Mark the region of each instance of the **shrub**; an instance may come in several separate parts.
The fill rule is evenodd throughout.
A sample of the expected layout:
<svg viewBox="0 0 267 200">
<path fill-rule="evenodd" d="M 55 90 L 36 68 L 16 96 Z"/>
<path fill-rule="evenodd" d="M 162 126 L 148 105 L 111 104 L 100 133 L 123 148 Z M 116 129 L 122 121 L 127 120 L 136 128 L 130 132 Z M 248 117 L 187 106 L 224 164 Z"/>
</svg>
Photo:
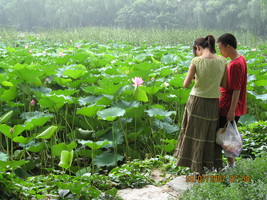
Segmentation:
<svg viewBox="0 0 267 200">
<path fill-rule="evenodd" d="M 258 155 L 262 155 L 263 153 L 267 151 L 267 134 L 266 136 L 267 129 L 267 121 L 261 121 L 242 127 L 239 128 L 240 132 L 243 136 L 243 148 L 242 157 L 254 157 Z"/>
</svg>

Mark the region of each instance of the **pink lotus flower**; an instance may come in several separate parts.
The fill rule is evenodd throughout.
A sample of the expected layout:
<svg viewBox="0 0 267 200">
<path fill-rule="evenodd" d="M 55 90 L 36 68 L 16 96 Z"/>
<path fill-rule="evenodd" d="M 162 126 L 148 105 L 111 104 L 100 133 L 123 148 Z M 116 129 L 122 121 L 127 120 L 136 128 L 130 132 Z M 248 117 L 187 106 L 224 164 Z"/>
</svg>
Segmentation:
<svg viewBox="0 0 267 200">
<path fill-rule="evenodd" d="M 30 47 L 27 45 L 23 48 L 28 49 Z"/>
<path fill-rule="evenodd" d="M 136 78 L 132 78 L 132 80 L 134 84 L 131 84 L 136 87 L 141 86 L 142 86 L 143 81 L 144 82 L 141 77 L 134 77 Z"/>
<path fill-rule="evenodd" d="M 30 105 L 33 106 L 37 103 L 36 102 L 33 98 L 33 100 L 31 100 Z"/>
<path fill-rule="evenodd" d="M 74 42 L 70 39 L 70 41 L 69 39 L 70 43 Z"/>
<path fill-rule="evenodd" d="M 152 76 L 151 81 L 154 81 L 155 79 L 155 77 L 153 77 Z"/>
<path fill-rule="evenodd" d="M 79 49 L 80 47 L 81 49 L 81 45 L 80 45 L 75 46 Z"/>
<path fill-rule="evenodd" d="M 48 77 L 45 79 L 45 82 L 49 82 L 50 81 Z"/>
<path fill-rule="evenodd" d="M 62 52 L 59 52 L 60 53 L 57 55 L 62 56 L 67 55 Z"/>
<path fill-rule="evenodd" d="M 33 50 L 29 50 L 29 53 L 33 53 Z"/>
</svg>

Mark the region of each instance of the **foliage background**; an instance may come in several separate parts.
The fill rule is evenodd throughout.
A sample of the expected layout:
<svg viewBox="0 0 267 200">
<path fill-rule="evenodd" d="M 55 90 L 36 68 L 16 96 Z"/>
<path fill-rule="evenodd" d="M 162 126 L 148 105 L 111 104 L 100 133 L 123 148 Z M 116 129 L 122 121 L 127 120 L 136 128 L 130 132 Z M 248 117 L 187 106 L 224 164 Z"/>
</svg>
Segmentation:
<svg viewBox="0 0 267 200">
<path fill-rule="evenodd" d="M 0 25 L 12 26 L 20 30 L 39 30 L 59 28 L 72 28 L 93 26 L 131 28 L 150 28 L 175 29 L 190 28 L 194 29 L 199 28 L 206 29 L 229 30 L 233 31 L 237 30 L 246 32 L 251 31 L 261 36 L 266 36 L 267 30 L 267 6 L 258 0 L 159 0 L 66 0 L 59 0 L 55 1 L 51 0 L 0 0 Z"/>
</svg>

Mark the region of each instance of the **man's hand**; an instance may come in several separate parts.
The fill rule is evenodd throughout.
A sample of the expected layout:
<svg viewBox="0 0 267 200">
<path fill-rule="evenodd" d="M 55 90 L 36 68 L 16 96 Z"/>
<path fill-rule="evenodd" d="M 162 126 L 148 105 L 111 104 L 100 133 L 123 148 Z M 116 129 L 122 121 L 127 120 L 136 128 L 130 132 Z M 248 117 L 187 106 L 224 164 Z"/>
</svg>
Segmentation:
<svg viewBox="0 0 267 200">
<path fill-rule="evenodd" d="M 229 110 L 227 114 L 227 120 L 230 121 L 234 121 L 235 119 L 235 111 L 233 111 Z"/>
</svg>

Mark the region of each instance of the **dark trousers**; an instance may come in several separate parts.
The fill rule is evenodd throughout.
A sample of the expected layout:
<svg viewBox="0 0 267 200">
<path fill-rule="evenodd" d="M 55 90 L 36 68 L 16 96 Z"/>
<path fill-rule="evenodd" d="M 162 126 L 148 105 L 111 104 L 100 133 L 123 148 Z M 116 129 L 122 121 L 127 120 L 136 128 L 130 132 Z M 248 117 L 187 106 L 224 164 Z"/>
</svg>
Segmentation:
<svg viewBox="0 0 267 200">
<path fill-rule="evenodd" d="M 223 128 L 227 122 L 227 118 L 223 116 L 220 116 L 219 123 L 219 128 Z M 237 124 L 240 118 L 240 116 L 235 116 L 235 118 L 236 124 Z"/>
</svg>

